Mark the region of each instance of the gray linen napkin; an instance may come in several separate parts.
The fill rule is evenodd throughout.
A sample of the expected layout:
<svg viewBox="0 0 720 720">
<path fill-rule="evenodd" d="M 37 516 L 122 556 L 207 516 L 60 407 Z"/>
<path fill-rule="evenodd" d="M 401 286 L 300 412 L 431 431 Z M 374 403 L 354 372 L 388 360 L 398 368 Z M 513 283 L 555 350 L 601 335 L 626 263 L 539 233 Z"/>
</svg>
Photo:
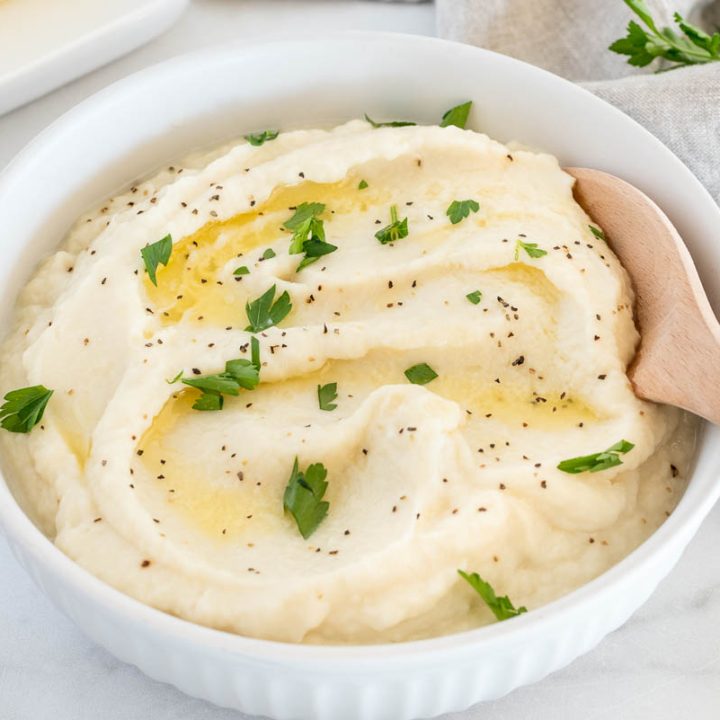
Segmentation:
<svg viewBox="0 0 720 720">
<path fill-rule="evenodd" d="M 635 17 L 621 0 L 436 0 L 438 34 L 442 37 L 477 45 L 516 57 L 578 82 L 633 117 L 657 136 L 687 164 L 720 204 L 720 62 L 654 74 L 653 68 L 640 69 L 627 65 L 626 58 L 606 50 L 609 44 L 624 35 L 627 22 Z M 646 0 L 660 26 L 672 25 L 673 12 L 677 11 L 713 31 L 720 22 L 720 0 L 699 3 L 694 0 Z"/>
</svg>

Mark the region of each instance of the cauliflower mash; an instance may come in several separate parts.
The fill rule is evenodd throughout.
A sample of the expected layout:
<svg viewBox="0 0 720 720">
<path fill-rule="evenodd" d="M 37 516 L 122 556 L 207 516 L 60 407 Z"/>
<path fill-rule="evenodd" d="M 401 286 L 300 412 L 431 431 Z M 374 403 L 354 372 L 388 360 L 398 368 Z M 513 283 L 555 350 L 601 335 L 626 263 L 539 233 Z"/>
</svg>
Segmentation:
<svg viewBox="0 0 720 720">
<path fill-rule="evenodd" d="M 59 251 L 42 264 L 18 301 L 16 325 L 2 347 L 0 390 L 46 387 L 44 415 L 26 432 L 0 432 L 5 473 L 24 509 L 61 550 L 93 574 L 136 599 L 190 621 L 250 636 L 307 643 L 371 643 L 426 638 L 493 622 L 493 605 L 468 579 L 473 572 L 498 593 L 530 611 L 584 584 L 623 558 L 662 523 L 682 494 L 693 445 L 693 424 L 683 412 L 636 399 L 625 373 L 639 339 L 633 320 L 631 283 L 601 233 L 573 199 L 573 181 L 550 155 L 510 148 L 461 127 L 376 127 L 359 119 L 334 129 L 264 133 L 169 167 L 79 219 Z"/>
</svg>

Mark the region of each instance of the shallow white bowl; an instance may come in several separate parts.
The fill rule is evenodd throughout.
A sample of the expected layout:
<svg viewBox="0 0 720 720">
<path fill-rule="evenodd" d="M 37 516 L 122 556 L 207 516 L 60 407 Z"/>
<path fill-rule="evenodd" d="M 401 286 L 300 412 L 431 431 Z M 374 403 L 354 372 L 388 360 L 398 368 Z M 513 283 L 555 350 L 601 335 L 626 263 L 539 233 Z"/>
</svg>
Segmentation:
<svg viewBox="0 0 720 720">
<path fill-rule="evenodd" d="M 596 167 L 616 173 L 639 186 L 663 207 L 685 238 L 716 308 L 720 292 L 720 246 L 716 241 L 720 211 L 696 179 L 659 141 L 618 111 L 570 83 L 512 59 L 474 48 L 426 38 L 381 34 L 350 34 L 325 40 L 285 41 L 220 49 L 175 59 L 119 82 L 70 111 L 30 144 L 0 176 L 0 285 L 3 289 L 0 322 L 6 325 L 16 294 L 40 259 L 55 247 L 77 215 L 127 182 L 202 145 L 212 145 L 251 129 L 325 125 L 361 115 L 435 122 L 446 108 L 467 98 L 476 101 L 471 125 L 501 140 L 516 139 L 558 155 L 563 164 Z M 0 522 L 16 555 L 47 594 L 95 641 L 154 678 L 221 705 L 284 720 L 411 719 L 458 710 L 538 680 L 591 648 L 635 611 L 672 567 L 720 493 L 720 430 L 705 427 L 691 483 L 676 511 L 648 541 L 606 574 L 560 600 L 508 622 L 437 639 L 386 646 L 346 647 L 298 646 L 239 637 L 188 623 L 140 604 L 95 579 L 56 549 L 31 523 L 0 480 Z"/>
</svg>

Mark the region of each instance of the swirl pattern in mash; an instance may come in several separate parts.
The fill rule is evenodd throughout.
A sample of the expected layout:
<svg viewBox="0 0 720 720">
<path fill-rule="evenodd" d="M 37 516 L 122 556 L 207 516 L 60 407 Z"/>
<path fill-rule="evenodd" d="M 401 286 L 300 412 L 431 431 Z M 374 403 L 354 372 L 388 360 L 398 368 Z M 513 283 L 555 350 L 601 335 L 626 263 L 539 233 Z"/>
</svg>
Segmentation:
<svg viewBox="0 0 720 720">
<path fill-rule="evenodd" d="M 588 218 L 572 198 L 572 180 L 550 155 L 511 149 L 477 133 L 453 127 L 373 128 L 358 120 L 335 129 L 287 132 L 257 148 L 243 142 L 164 170 L 80 219 L 62 249 L 43 264 L 20 298 L 16 329 L 3 347 L 1 380 L 3 389 L 40 382 L 56 390 L 41 425 L 30 435 L 1 437 L 14 491 L 33 518 L 63 551 L 101 579 L 146 603 L 189 620 L 247 635 L 298 642 L 380 642 L 435 636 L 489 622 L 492 617 L 456 570 L 476 570 L 500 591 L 531 610 L 579 586 L 620 560 L 656 528 L 680 499 L 693 442 L 693 424 L 679 411 L 636 399 L 624 373 L 638 342 L 628 278 L 605 242 L 590 231 Z M 168 381 L 178 375 L 220 373 L 228 359 L 250 356 L 245 304 L 274 285 L 291 296 L 292 312 L 278 325 L 260 333 L 261 385 L 227 399 L 221 412 L 199 412 L 191 407 L 199 392 Z M 328 470 L 328 516 L 306 541 L 283 509 L 283 494 L 296 455 L 302 466 L 321 461 Z M 323 202 L 326 239 L 339 249 L 299 272 L 283 224 L 301 202 Z M 621 465 L 599 473 L 567 474 L 556 469 L 560 460 L 605 449 L 623 437 L 636 444 Z M 157 288 L 144 275 L 140 249 L 170 233 L 175 240 L 170 261 L 157 269 Z M 381 245 L 374 236 L 388 221 L 392 204 L 408 219 L 408 237 Z M 454 225 L 445 214 L 451 201 L 475 199 L 480 209 Z M 427 385 L 409 384 L 403 371 L 424 362 L 439 376 Z M 318 407 L 317 386 L 337 382 L 337 408 L 330 413 Z M 532 258 L 516 241 L 534 243 L 548 254 Z"/>
</svg>

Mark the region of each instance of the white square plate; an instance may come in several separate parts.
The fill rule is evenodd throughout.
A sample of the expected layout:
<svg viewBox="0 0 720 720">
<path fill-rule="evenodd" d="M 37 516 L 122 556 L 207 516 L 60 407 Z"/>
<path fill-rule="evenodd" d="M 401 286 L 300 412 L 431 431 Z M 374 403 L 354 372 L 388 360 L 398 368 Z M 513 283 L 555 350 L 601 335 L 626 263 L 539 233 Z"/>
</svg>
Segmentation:
<svg viewBox="0 0 720 720">
<path fill-rule="evenodd" d="M 39 0 L 0 0 L 0 115 L 32 100 L 138 47 L 166 30 L 177 19 L 189 0 Z"/>
</svg>

